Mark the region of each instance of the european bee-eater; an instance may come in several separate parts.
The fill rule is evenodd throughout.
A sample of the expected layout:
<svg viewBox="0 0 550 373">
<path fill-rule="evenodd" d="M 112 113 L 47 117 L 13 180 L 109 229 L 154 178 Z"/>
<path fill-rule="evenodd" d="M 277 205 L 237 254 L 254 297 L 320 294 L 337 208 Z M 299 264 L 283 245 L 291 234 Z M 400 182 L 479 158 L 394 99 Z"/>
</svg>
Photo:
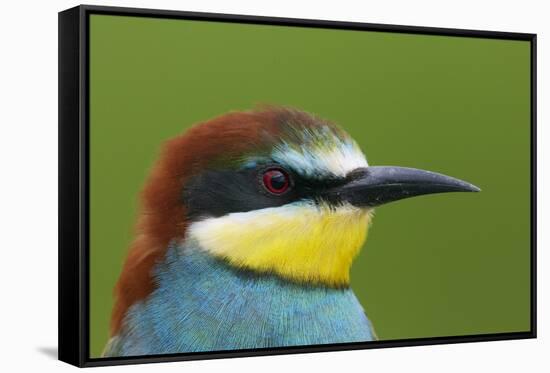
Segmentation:
<svg viewBox="0 0 550 373">
<path fill-rule="evenodd" d="M 345 132 L 334 124 L 301 111 L 287 108 L 268 108 L 263 110 L 231 113 L 197 125 L 166 143 L 142 194 L 142 210 L 138 224 L 138 233 L 131 247 L 115 290 L 116 302 L 112 315 L 111 338 L 105 350 L 104 356 L 124 356 L 359 342 L 377 339 L 372 326 L 350 286 L 350 265 L 365 241 L 373 207 L 397 200 L 431 193 L 480 191 L 474 185 L 445 175 L 411 168 L 370 166 L 356 142 Z"/>
</svg>

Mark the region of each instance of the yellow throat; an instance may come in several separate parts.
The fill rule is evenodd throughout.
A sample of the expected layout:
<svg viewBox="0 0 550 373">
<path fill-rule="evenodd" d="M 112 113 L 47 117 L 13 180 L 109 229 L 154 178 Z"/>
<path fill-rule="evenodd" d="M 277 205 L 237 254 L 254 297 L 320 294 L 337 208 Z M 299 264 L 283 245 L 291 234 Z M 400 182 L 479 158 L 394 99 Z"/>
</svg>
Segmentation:
<svg viewBox="0 0 550 373">
<path fill-rule="evenodd" d="M 369 211 L 349 205 L 334 207 L 301 202 L 274 208 L 268 208 L 240 213 L 233 213 L 217 218 L 211 218 L 193 223 L 189 229 L 190 237 L 198 242 L 200 247 L 214 256 L 228 261 L 231 265 L 261 272 L 276 273 L 282 277 L 300 282 L 323 284 L 331 286 L 345 286 L 349 284 L 349 273 L 351 265 L 366 239 L 370 215 Z"/>
</svg>

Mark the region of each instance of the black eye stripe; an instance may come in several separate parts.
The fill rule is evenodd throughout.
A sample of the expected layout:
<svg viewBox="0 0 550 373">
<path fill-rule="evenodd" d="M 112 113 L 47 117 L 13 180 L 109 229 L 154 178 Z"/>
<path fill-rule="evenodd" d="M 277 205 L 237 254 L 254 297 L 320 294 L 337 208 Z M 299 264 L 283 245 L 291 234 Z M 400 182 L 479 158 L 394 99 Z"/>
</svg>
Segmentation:
<svg viewBox="0 0 550 373">
<path fill-rule="evenodd" d="M 280 206 L 300 200 L 307 200 L 314 201 L 322 198 L 326 191 L 347 181 L 339 178 L 319 180 L 303 177 L 298 173 L 279 164 L 271 163 L 249 168 L 236 170 L 232 169 L 222 170 L 212 169 L 204 171 L 190 178 L 182 190 L 181 201 L 185 206 L 185 214 L 191 222 L 206 216 L 216 217 L 235 212 L 243 212 L 265 208 Z M 275 192 L 271 192 L 264 184 L 263 177 L 266 171 L 275 169 L 280 170 L 288 177 L 288 187 L 281 193 L 281 178 L 275 174 L 269 179 L 274 188 Z"/>
</svg>

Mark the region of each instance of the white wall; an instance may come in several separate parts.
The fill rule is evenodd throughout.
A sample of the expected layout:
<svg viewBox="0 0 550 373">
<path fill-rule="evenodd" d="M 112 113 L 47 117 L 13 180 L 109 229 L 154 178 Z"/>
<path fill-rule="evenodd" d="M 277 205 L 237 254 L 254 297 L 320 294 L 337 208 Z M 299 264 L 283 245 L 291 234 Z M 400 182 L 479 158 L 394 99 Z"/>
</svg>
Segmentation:
<svg viewBox="0 0 550 373">
<path fill-rule="evenodd" d="M 78 4 L 73 1 L 25 1 L 7 0 L 2 3 L 0 15 L 0 91 L 1 95 L 0 122 L 0 292 L 0 369 L 5 372 L 30 371 L 34 368 L 43 371 L 64 371 L 72 368 L 53 359 L 57 343 L 57 62 L 57 12 Z M 488 371 L 541 371 L 550 367 L 550 353 L 548 311 L 549 275 L 548 194 L 542 187 L 548 185 L 550 153 L 542 144 L 550 145 L 547 129 L 549 97 L 548 86 L 549 48 L 549 11 L 543 7 L 546 1 L 436 1 L 323 1 L 284 0 L 272 1 L 235 0 L 127 1 L 101 1 L 102 5 L 113 5 L 183 10 L 399 24 L 538 33 L 539 175 L 539 340 L 497 342 L 390 349 L 223 360 L 111 368 L 120 371 L 174 371 L 184 369 L 188 371 L 342 371 L 355 370 L 364 372 L 395 371 L 443 372 Z"/>
</svg>

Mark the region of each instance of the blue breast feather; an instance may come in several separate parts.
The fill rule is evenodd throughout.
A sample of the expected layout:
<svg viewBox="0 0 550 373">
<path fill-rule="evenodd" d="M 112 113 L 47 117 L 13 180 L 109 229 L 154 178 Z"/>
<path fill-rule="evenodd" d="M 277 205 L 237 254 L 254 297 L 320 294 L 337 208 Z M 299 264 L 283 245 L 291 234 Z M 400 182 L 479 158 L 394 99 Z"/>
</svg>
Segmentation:
<svg viewBox="0 0 550 373">
<path fill-rule="evenodd" d="M 168 250 L 165 260 L 157 265 L 155 272 L 158 287 L 147 299 L 134 305 L 128 310 L 121 332 L 110 340 L 103 356 L 124 356 L 262 348 L 370 341 L 375 339 L 371 325 L 360 304 L 351 289 L 338 289 L 292 283 L 271 275 L 259 275 L 233 269 L 228 265 L 188 243 L 185 247 L 173 247 Z"/>
</svg>

